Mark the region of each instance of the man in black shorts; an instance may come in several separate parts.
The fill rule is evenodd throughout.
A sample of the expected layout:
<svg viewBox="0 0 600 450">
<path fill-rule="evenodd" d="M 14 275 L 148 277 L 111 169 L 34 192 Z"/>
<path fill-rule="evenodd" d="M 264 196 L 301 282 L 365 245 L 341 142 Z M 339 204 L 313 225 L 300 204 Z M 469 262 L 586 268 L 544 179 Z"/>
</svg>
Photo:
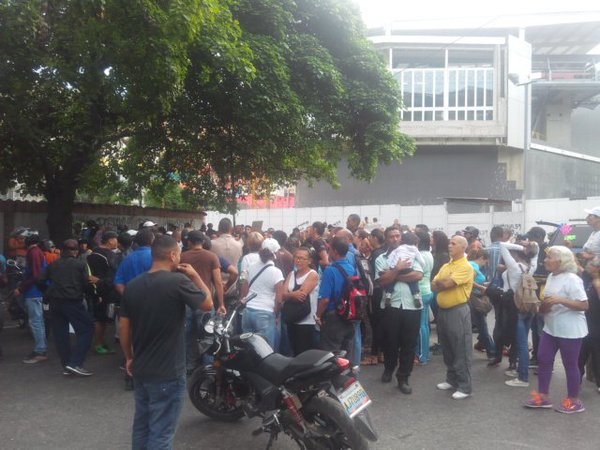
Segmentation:
<svg viewBox="0 0 600 450">
<path fill-rule="evenodd" d="M 117 260 L 117 255 L 115 251 L 118 247 L 118 234 L 113 231 L 104 231 L 101 238 L 101 242 L 100 246 L 96 247 L 91 254 L 87 256 L 87 262 L 92 276 L 91 279 L 94 284 L 92 299 L 94 324 L 95 330 L 95 338 L 94 349 L 97 354 L 105 354 L 114 353 L 114 350 L 106 345 L 105 339 L 106 325 L 112 321 L 113 315 L 108 312 L 111 306 L 119 302 L 120 296 L 114 285 L 114 278 L 118 267 Z"/>
<path fill-rule="evenodd" d="M 210 292 L 196 271 L 189 264 L 180 264 L 181 251 L 175 239 L 169 236 L 157 236 L 152 246 L 152 265 L 150 270 L 131 280 L 126 286 L 121 305 L 121 346 L 126 357 L 126 370 L 133 377 L 135 389 L 135 415 L 133 424 L 132 449 L 154 448 L 171 449 L 183 403 L 186 385 L 185 372 L 184 320 L 186 304 L 193 309 L 201 308 L 206 311 L 212 310 L 212 300 Z"/>
</svg>

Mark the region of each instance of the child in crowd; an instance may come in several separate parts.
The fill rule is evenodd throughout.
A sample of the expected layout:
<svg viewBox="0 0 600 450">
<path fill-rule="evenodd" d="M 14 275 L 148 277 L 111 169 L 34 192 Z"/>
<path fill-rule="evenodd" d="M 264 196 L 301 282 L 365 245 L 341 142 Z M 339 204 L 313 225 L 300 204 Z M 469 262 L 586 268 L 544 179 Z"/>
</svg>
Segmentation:
<svg viewBox="0 0 600 450">
<path fill-rule="evenodd" d="M 415 260 L 423 267 L 425 263 L 417 247 L 419 240 L 418 236 L 415 233 L 407 232 L 402 235 L 402 243 L 388 255 L 387 261 L 389 270 L 395 268 L 400 260 L 409 260 L 411 264 L 411 267 L 400 271 L 399 274 L 406 274 L 412 272 L 412 266 Z M 421 295 L 417 281 L 407 283 L 414 300 L 415 305 L 418 309 L 422 306 Z M 385 289 L 385 297 L 387 303 L 392 295 L 394 288 L 394 284 L 390 284 Z"/>
</svg>

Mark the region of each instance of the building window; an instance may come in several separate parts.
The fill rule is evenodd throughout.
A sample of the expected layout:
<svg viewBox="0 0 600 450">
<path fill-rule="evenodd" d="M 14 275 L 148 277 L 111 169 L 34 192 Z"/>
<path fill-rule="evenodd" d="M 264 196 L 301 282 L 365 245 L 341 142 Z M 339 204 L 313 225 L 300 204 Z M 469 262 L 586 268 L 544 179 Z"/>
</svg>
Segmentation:
<svg viewBox="0 0 600 450">
<path fill-rule="evenodd" d="M 404 104 L 402 115 L 403 120 L 410 121 L 470 120 L 487 121 L 494 120 L 494 69 L 490 67 L 467 67 L 465 68 L 431 69 L 408 69 L 394 70 L 394 75 L 400 86 Z"/>
</svg>

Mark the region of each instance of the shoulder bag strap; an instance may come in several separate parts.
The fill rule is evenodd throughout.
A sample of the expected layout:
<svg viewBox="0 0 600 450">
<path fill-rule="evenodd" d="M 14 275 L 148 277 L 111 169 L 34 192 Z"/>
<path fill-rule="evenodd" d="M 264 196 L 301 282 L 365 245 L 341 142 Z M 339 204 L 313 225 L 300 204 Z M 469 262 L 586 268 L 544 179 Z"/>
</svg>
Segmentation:
<svg viewBox="0 0 600 450">
<path fill-rule="evenodd" d="M 256 280 L 268 267 L 272 266 L 272 264 L 267 264 L 251 279 L 248 285 L 249 289 Z"/>
</svg>

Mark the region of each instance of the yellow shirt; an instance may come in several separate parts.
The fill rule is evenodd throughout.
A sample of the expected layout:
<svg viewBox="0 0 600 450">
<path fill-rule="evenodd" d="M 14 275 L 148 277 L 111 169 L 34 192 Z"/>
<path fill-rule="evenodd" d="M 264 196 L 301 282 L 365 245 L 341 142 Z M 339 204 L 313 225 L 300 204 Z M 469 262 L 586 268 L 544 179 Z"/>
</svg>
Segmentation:
<svg viewBox="0 0 600 450">
<path fill-rule="evenodd" d="M 441 279 L 450 278 L 456 283 L 456 287 L 437 292 L 437 302 L 440 308 L 445 309 L 451 308 L 467 302 L 470 296 L 472 290 L 474 279 L 474 270 L 465 257 L 456 260 L 452 260 L 441 267 L 438 273 L 434 279 L 434 281 Z"/>
</svg>

